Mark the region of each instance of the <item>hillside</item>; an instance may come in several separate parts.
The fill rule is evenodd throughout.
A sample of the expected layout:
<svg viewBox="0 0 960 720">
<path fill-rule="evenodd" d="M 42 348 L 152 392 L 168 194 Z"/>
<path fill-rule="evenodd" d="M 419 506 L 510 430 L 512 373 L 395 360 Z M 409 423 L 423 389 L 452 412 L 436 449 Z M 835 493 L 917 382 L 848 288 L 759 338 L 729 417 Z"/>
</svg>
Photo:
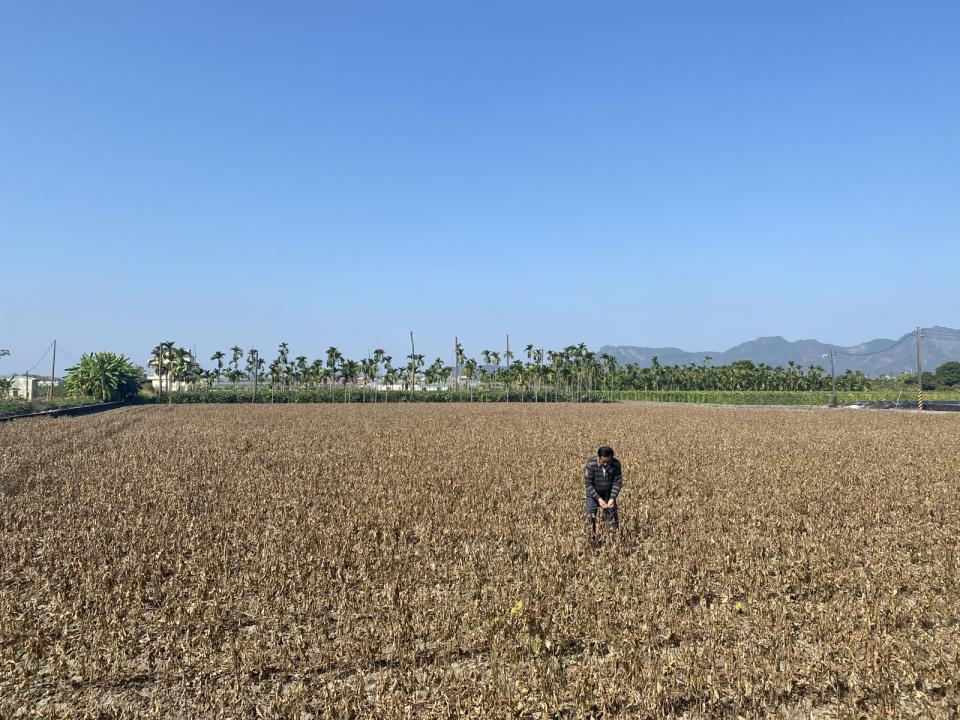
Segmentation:
<svg viewBox="0 0 960 720">
<path fill-rule="evenodd" d="M 852 346 L 833 345 L 813 339 L 790 341 L 780 336 L 762 337 L 735 346 L 726 350 L 687 351 L 673 347 L 603 346 L 599 351 L 615 356 L 621 364 L 635 363 L 645 367 L 651 365 L 655 356 L 662 365 L 702 364 L 706 356 L 711 357 L 710 364 L 725 365 L 738 360 L 749 360 L 757 364 L 786 367 L 791 360 L 804 367 L 815 364 L 827 368 L 831 349 L 836 352 L 837 371 L 858 370 L 870 376 L 893 375 L 903 372 L 914 372 L 916 368 L 916 350 L 914 332 L 910 331 L 896 339 L 878 338 Z M 960 360 L 960 330 L 942 327 L 924 328 L 921 346 L 924 370 L 929 371 L 950 360 Z"/>
</svg>

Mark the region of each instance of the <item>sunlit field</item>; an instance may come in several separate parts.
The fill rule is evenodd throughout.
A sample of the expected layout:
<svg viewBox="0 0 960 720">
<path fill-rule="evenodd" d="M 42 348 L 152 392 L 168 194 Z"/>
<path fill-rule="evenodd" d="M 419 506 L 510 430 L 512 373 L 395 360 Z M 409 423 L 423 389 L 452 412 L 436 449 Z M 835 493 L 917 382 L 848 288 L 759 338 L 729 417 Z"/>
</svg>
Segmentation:
<svg viewBox="0 0 960 720">
<path fill-rule="evenodd" d="M 381 404 L 377 405 L 189 406 L 132 407 L 85 418 L 22 420 L 0 425 L 0 717 L 290 717 L 294 718 L 607 717 L 951 717 L 958 713 L 960 664 L 960 415 L 646 405 Z M 620 537 L 604 534 L 598 551 L 585 543 L 582 465 L 600 443 L 614 446 L 624 467 Z"/>
</svg>

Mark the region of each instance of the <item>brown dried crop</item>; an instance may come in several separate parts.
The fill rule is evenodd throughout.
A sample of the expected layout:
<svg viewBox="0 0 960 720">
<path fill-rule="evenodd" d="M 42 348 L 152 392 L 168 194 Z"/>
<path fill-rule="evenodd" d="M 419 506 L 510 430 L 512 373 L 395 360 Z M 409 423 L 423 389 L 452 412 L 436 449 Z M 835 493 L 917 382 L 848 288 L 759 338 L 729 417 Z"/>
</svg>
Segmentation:
<svg viewBox="0 0 960 720">
<path fill-rule="evenodd" d="M 821 718 L 956 717 L 960 668 L 960 416 L 631 405 L 176 406 L 131 408 L 86 418 L 20 421 L 0 426 L 0 717 L 546 718 L 551 717 Z M 592 552 L 583 542 L 581 469 L 592 448 L 612 444 L 624 464 L 622 537 Z"/>
</svg>

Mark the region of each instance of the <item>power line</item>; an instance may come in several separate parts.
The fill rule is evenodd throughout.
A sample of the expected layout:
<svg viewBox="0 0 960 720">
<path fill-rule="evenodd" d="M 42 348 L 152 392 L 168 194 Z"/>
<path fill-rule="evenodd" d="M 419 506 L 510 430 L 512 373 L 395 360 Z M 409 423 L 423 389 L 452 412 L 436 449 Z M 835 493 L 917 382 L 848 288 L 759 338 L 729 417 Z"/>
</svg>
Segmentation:
<svg viewBox="0 0 960 720">
<path fill-rule="evenodd" d="M 61 344 L 59 347 L 61 351 L 72 357 L 79 359 L 82 357 L 82 354 L 76 352 L 71 349 L 66 347 Z"/>
<path fill-rule="evenodd" d="M 836 354 L 854 357 L 865 357 L 880 354 L 888 351 L 896 347 L 912 337 L 910 336 L 905 336 L 898 341 L 887 347 L 876 351 L 865 353 L 850 353 L 838 350 L 835 350 Z"/>
<path fill-rule="evenodd" d="M 53 345 L 53 342 L 51 341 L 50 345 L 48 345 L 45 351 L 39 360 L 28 370 L 26 372 L 27 375 L 31 374 L 36 367 L 45 359 Z"/>
</svg>

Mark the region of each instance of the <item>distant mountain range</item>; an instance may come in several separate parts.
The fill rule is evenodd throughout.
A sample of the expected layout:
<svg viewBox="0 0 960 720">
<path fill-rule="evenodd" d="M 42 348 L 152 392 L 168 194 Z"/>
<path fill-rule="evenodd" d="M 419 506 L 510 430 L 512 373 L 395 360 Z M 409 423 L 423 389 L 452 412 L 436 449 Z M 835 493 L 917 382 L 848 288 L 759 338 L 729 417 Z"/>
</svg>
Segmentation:
<svg viewBox="0 0 960 720">
<path fill-rule="evenodd" d="M 692 352 L 670 347 L 603 346 L 599 351 L 614 356 L 621 364 L 632 363 L 648 368 L 655 356 L 661 365 L 703 364 L 705 356 L 711 356 L 711 365 L 726 365 L 738 360 L 749 360 L 757 364 L 786 367 L 791 360 L 804 367 L 815 364 L 829 370 L 829 352 L 834 349 L 838 374 L 848 369 L 858 370 L 869 376 L 890 375 L 916 371 L 916 354 L 915 333 L 911 331 L 896 339 L 877 338 L 854 346 L 831 345 L 813 339 L 789 341 L 779 336 L 758 338 L 723 351 L 708 350 Z M 942 327 L 923 328 L 921 344 L 923 371 L 932 371 L 947 361 L 960 361 L 960 330 Z"/>
</svg>

